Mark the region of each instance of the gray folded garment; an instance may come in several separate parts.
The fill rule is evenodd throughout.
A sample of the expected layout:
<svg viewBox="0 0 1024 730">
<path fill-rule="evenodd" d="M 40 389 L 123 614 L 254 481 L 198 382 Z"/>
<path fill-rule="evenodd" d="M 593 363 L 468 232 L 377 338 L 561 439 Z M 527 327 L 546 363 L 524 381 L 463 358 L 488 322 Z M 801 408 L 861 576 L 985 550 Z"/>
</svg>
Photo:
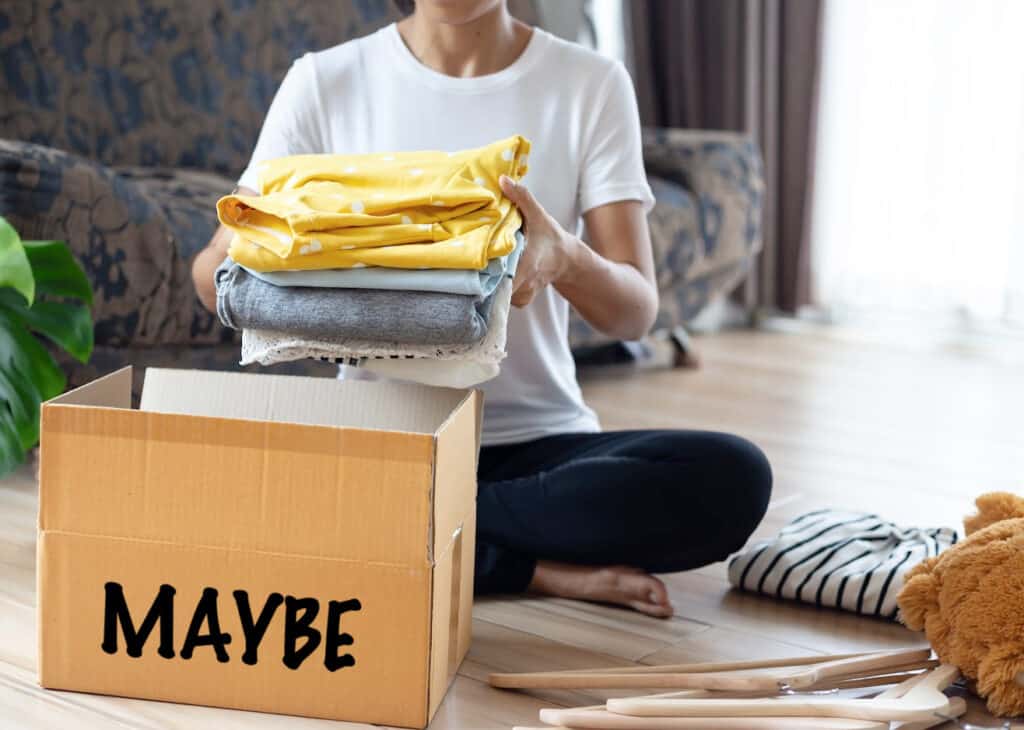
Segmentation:
<svg viewBox="0 0 1024 730">
<path fill-rule="evenodd" d="M 468 344 L 478 342 L 486 335 L 494 293 L 481 301 L 472 296 L 446 293 L 364 289 L 339 289 L 308 287 L 279 287 L 256 278 L 228 258 L 218 267 L 215 277 L 217 293 L 217 312 L 222 324 L 235 329 L 268 329 L 314 337 L 343 337 L 373 341 L 412 344 Z"/>
</svg>

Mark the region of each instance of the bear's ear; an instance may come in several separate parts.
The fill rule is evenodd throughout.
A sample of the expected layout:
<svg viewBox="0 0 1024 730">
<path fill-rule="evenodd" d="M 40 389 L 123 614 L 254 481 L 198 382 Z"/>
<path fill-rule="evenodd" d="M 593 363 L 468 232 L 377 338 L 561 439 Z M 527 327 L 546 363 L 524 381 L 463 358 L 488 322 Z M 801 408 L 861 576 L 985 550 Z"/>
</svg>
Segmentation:
<svg viewBox="0 0 1024 730">
<path fill-rule="evenodd" d="M 980 695 L 986 699 L 989 710 L 998 716 L 1009 717 L 1024 715 L 1024 657 L 1016 646 L 997 646 L 991 648 L 979 663 L 977 687 Z"/>
<path fill-rule="evenodd" d="M 992 492 L 978 497 L 975 503 L 978 509 L 977 514 L 968 516 L 964 520 L 965 532 L 969 535 L 997 522 L 1007 519 L 1024 517 L 1024 499 L 1013 494 L 1005 492 Z"/>
<path fill-rule="evenodd" d="M 928 614 L 939 611 L 938 601 L 940 585 L 938 579 L 931 570 L 935 557 L 921 563 L 908 572 L 905 584 L 896 598 L 899 609 L 899 619 L 909 628 L 916 631 L 923 631 Z"/>
</svg>

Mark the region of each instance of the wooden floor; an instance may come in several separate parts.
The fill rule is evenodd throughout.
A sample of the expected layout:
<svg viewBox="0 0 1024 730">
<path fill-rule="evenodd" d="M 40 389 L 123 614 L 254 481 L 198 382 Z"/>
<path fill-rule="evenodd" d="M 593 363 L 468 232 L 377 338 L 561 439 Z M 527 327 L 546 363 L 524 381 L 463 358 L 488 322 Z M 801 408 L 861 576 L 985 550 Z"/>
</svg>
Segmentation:
<svg viewBox="0 0 1024 730">
<path fill-rule="evenodd" d="M 585 391 L 607 428 L 648 427 L 710 428 L 738 432 L 762 446 L 774 466 L 776 486 L 769 514 L 756 537 L 770 535 L 792 517 L 815 508 L 833 506 L 876 511 L 905 524 L 958 526 L 974 495 L 994 488 L 1024 492 L 1024 379 L 1021 362 L 998 347 L 989 352 L 924 341 L 874 342 L 843 331 L 732 333 L 699 338 L 702 370 L 631 373 L 616 371 L 586 378 Z M 489 672 L 765 657 L 919 645 L 922 639 L 896 625 L 730 592 L 720 564 L 686 574 L 666 576 L 678 614 L 665 622 L 606 607 L 543 599 L 479 601 L 474 611 L 474 645 L 432 728 L 507 728 L 517 724 L 536 725 L 539 708 L 590 703 L 601 696 L 576 692 L 513 693 L 489 689 L 485 681 Z M 34 559 L 36 488 L 28 470 L 0 483 L 0 728 L 291 728 L 356 727 L 348 724 L 40 690 L 35 684 Z M 996 727 L 974 701 L 969 719 Z"/>
</svg>

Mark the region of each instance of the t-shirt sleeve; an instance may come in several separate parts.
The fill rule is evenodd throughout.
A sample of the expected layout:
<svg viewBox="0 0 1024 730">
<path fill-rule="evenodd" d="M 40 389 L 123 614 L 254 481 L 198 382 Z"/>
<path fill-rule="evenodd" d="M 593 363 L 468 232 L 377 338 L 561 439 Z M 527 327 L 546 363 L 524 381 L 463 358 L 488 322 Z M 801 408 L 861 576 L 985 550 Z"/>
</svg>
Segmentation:
<svg viewBox="0 0 1024 730">
<path fill-rule="evenodd" d="M 654 197 L 649 186 L 643 164 L 640 121 L 637 102 L 632 82 L 625 68 L 620 62 L 616 62 L 604 83 L 586 139 L 579 188 L 580 213 L 605 204 L 626 200 L 637 200 L 643 204 L 646 212 L 654 206 Z"/>
<path fill-rule="evenodd" d="M 264 120 L 259 136 L 248 165 L 239 178 L 237 184 L 259 191 L 258 164 L 266 160 L 291 155 L 324 152 L 324 147 L 319 123 L 320 109 L 313 55 L 306 54 L 295 61 L 286 74 L 275 95 Z"/>
</svg>

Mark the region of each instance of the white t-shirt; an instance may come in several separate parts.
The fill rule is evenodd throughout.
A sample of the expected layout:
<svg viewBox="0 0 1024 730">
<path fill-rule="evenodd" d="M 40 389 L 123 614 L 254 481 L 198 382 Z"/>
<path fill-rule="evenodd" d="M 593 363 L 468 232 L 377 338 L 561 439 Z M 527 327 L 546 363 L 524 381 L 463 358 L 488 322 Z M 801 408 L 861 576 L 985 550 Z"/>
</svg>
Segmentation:
<svg viewBox="0 0 1024 730">
<path fill-rule="evenodd" d="M 361 153 L 431 149 L 453 151 L 481 146 L 517 133 L 531 140 L 530 169 L 524 181 L 543 207 L 569 232 L 581 232 L 581 215 L 589 209 L 615 201 L 640 200 L 648 210 L 654 204 L 642 163 L 639 117 L 632 83 L 623 65 L 536 28 L 521 57 L 498 73 L 470 78 L 448 77 L 421 64 L 404 44 L 395 24 L 374 33 L 298 59 L 286 75 L 270 107 L 250 163 L 238 183 L 257 190 L 256 163 L 266 159 L 299 153 Z M 545 287 L 526 308 L 513 308 L 508 325 L 507 357 L 497 378 L 485 383 L 484 444 L 512 443 L 564 432 L 599 431 L 596 414 L 584 404 L 568 343 L 568 303 L 553 287 Z"/>
</svg>

